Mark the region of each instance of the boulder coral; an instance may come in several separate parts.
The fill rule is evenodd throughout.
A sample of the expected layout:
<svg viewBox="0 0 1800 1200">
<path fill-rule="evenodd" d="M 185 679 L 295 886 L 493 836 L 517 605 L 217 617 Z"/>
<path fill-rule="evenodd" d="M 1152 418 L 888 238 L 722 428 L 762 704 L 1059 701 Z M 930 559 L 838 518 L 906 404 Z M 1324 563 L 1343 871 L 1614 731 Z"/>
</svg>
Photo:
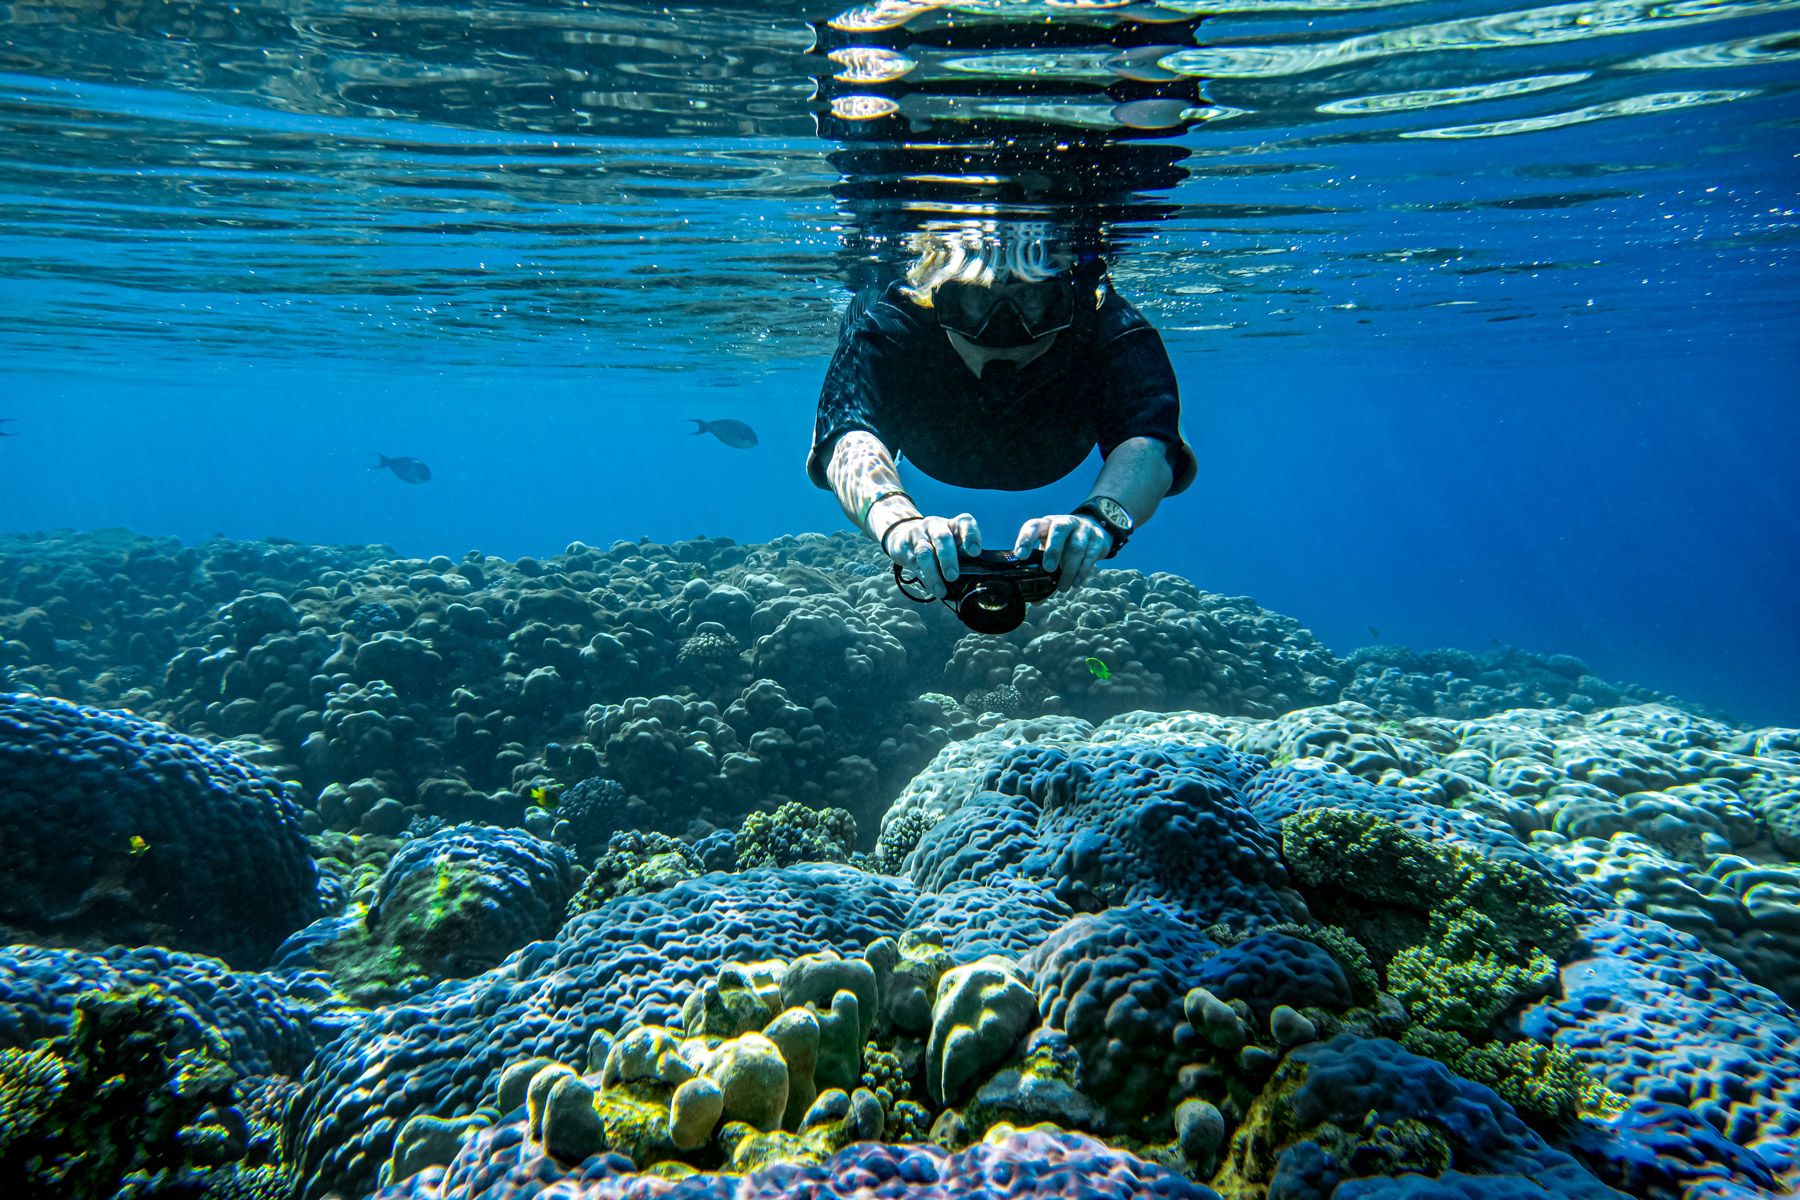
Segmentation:
<svg viewBox="0 0 1800 1200">
<path fill-rule="evenodd" d="M 57 945 L 159 944 L 228 958 L 245 966 L 262 965 L 287 934 L 320 913 L 318 873 L 301 829 L 300 811 L 277 781 L 233 753 L 135 716 L 25 694 L 0 694 L 0 876 L 0 926 L 11 940 Z"/>
</svg>

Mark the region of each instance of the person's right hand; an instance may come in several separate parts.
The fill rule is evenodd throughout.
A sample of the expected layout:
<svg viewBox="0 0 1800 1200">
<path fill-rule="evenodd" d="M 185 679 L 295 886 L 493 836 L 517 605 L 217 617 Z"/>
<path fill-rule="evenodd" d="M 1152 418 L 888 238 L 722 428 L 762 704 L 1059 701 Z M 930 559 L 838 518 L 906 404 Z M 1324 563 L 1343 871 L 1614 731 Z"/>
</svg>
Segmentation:
<svg viewBox="0 0 1800 1200">
<path fill-rule="evenodd" d="M 976 521 L 971 514 L 965 513 L 953 518 L 927 516 L 909 521 L 892 529 L 887 539 L 886 548 L 893 562 L 918 579 L 920 587 L 934 598 L 944 598 L 948 593 L 947 583 L 959 576 L 958 555 L 960 551 L 972 556 L 981 553 L 980 534 Z"/>
</svg>

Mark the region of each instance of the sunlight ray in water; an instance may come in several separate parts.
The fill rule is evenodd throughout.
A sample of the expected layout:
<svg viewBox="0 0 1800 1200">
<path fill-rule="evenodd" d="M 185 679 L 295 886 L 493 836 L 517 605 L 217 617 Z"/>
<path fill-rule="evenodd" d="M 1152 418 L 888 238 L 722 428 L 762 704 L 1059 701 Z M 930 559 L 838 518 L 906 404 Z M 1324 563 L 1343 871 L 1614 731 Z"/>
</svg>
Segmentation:
<svg viewBox="0 0 1800 1200">
<path fill-rule="evenodd" d="M 1288 13 L 1331 13 L 1382 10 L 1414 6 L 1425 4 L 1429 0 L 1158 0 L 1158 5 L 1170 11 L 1204 16 L 1265 15 Z"/>
<path fill-rule="evenodd" d="M 1723 90 L 1660 92 L 1587 106 L 1573 110 L 1530 117 L 1478 123 L 1427 130 L 1411 130 L 1400 133 L 1400 137 L 1452 139 L 1501 136 L 1550 130 L 1619 117 L 1640 115 L 1719 104 L 1748 98 L 1757 94 L 1756 89 L 1727 89 Z"/>
<path fill-rule="evenodd" d="M 1320 43 L 1218 46 L 1177 51 L 1159 61 L 1170 71 L 1210 78 L 1266 78 L 1297 75 L 1384 57 L 1442 51 L 1471 51 L 1542 45 L 1663 30 L 1728 19 L 1800 10 L 1800 0 L 1692 0 L 1672 4 L 1654 0 L 1595 0 L 1422 25 Z"/>
<path fill-rule="evenodd" d="M 1649 55 L 1619 64 L 1620 69 L 1642 70 L 1707 69 L 1767 65 L 1800 62 L 1800 30 L 1791 30 L 1691 47 Z"/>
<path fill-rule="evenodd" d="M 1318 111 L 1333 114 L 1364 114 L 1414 110 L 1461 104 L 1526 94 L 1574 84 L 1591 78 L 1591 71 L 1527 77 L 1475 85 L 1426 89 L 1325 102 L 1318 106 Z"/>
</svg>

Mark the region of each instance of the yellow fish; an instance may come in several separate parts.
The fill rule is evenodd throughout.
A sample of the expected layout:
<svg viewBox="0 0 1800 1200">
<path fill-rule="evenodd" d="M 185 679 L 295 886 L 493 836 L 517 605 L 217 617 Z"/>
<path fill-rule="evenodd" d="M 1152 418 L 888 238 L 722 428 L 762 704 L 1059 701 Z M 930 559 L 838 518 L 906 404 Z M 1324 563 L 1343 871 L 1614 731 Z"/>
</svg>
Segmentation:
<svg viewBox="0 0 1800 1200">
<path fill-rule="evenodd" d="M 148 842 L 139 835 L 132 835 L 128 841 L 128 853 L 133 857 L 141 856 L 150 848 Z"/>
<path fill-rule="evenodd" d="M 531 803 L 552 811 L 556 806 L 556 795 L 552 789 L 544 786 L 531 787 L 528 793 Z"/>
</svg>

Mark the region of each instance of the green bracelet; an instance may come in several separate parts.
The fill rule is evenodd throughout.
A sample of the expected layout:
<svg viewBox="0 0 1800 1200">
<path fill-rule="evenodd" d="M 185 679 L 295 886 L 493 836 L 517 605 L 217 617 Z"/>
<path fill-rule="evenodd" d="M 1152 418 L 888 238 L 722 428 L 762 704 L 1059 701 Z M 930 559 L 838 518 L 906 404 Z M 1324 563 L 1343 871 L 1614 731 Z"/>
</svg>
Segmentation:
<svg viewBox="0 0 1800 1200">
<path fill-rule="evenodd" d="M 866 532 L 868 527 L 867 523 L 870 514 L 875 506 L 885 500 L 896 496 L 904 498 L 909 501 L 913 500 L 907 492 L 899 488 L 891 488 L 879 492 L 863 503 L 860 509 L 857 522 L 858 527 Z"/>
</svg>

